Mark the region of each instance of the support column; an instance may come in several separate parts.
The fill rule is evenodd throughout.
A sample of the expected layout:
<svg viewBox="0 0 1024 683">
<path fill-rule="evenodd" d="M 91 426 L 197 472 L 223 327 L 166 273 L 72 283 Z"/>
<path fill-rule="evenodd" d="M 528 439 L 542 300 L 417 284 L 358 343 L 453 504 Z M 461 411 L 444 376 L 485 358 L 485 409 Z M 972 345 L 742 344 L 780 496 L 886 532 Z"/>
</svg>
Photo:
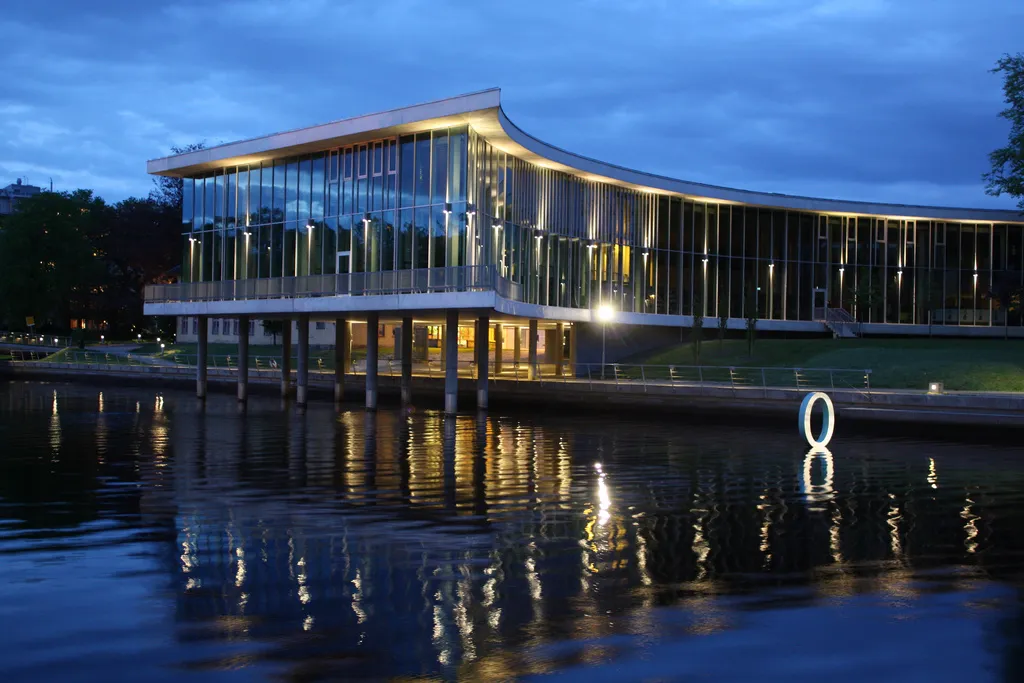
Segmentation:
<svg viewBox="0 0 1024 683">
<path fill-rule="evenodd" d="M 476 353 L 477 373 L 477 406 L 479 410 L 487 410 L 489 394 L 488 386 L 489 374 L 489 333 L 490 329 L 489 316 L 483 313 L 477 321 L 474 345 Z"/>
<path fill-rule="evenodd" d="M 238 363 L 237 386 L 237 395 L 238 401 L 243 402 L 247 401 L 248 378 L 249 362 L 249 316 L 245 315 L 241 315 L 238 319 L 238 327 L 239 331 L 238 340 Z"/>
<path fill-rule="evenodd" d="M 441 326 L 441 330 L 439 342 L 440 367 L 443 371 L 446 367 L 446 330 L 445 326 Z"/>
<path fill-rule="evenodd" d="M 367 315 L 366 342 L 366 386 L 365 393 L 367 410 L 376 410 L 378 394 L 378 361 L 379 339 L 378 335 L 379 313 L 370 311 Z"/>
<path fill-rule="evenodd" d="M 334 402 L 341 402 L 344 397 L 344 380 L 349 361 L 348 347 L 350 334 L 347 320 L 339 318 L 335 322 L 335 336 L 334 359 L 335 368 L 334 383 Z"/>
<path fill-rule="evenodd" d="M 555 364 L 555 376 L 563 376 L 564 344 L 565 339 L 564 332 L 564 326 L 562 322 L 557 323 L 554 336 L 555 346 L 553 355 Z"/>
<path fill-rule="evenodd" d="M 529 320 L 528 337 L 528 379 L 532 380 L 536 380 L 540 378 L 537 352 L 538 334 L 538 321 L 534 319 Z"/>
<path fill-rule="evenodd" d="M 516 371 L 516 377 L 518 378 L 519 365 L 521 361 L 521 348 L 522 330 L 518 325 L 514 327 L 513 353 L 514 367 Z"/>
<path fill-rule="evenodd" d="M 198 399 L 205 399 L 207 395 L 207 366 L 208 344 L 208 316 L 198 316 L 197 355 L 197 378 L 196 393 Z"/>
<path fill-rule="evenodd" d="M 570 325 L 569 334 L 570 338 L 569 345 L 570 375 L 575 378 L 577 375 L 577 337 L 578 323 L 573 323 Z"/>
<path fill-rule="evenodd" d="M 290 395 L 291 391 L 291 335 L 292 322 L 290 318 L 286 318 L 283 323 L 282 340 L 281 381 L 281 393 L 282 397 L 286 397 Z"/>
<path fill-rule="evenodd" d="M 502 373 L 503 367 L 503 342 L 504 328 L 500 323 L 495 325 L 495 343 L 494 368 L 495 376 L 498 377 Z"/>
<path fill-rule="evenodd" d="M 446 320 L 443 332 L 444 343 L 443 348 L 446 360 L 445 369 L 445 413 L 451 415 L 457 414 L 458 384 L 458 324 L 459 314 L 457 309 L 451 309 L 446 312 Z"/>
<path fill-rule="evenodd" d="M 401 359 L 401 397 L 402 403 L 407 405 L 411 403 L 411 386 L 413 355 L 413 320 L 410 316 L 402 319 L 401 326 L 400 351 Z"/>
<path fill-rule="evenodd" d="M 298 351 L 297 374 L 297 385 L 296 396 L 298 405 L 306 405 L 307 401 L 309 354 L 309 314 L 299 314 L 298 319 Z"/>
</svg>

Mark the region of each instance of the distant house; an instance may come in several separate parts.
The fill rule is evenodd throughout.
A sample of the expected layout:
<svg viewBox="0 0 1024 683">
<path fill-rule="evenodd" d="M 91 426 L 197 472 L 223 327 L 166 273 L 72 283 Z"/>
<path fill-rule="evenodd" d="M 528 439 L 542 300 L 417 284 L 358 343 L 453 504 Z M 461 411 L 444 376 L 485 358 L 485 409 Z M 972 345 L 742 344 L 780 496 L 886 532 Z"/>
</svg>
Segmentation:
<svg viewBox="0 0 1024 683">
<path fill-rule="evenodd" d="M 8 185 L 0 190 L 0 215 L 7 215 L 13 213 L 20 201 L 25 198 L 33 196 L 41 192 L 41 188 L 37 186 L 23 184 L 22 180 L 18 178 L 15 183 Z"/>
</svg>

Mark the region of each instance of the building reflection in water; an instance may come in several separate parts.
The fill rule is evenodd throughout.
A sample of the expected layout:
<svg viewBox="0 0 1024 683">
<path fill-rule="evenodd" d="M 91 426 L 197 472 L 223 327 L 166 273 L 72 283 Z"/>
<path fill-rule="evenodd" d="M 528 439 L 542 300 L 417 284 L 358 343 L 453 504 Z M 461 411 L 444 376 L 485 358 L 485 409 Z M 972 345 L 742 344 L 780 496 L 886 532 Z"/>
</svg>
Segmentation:
<svg viewBox="0 0 1024 683">
<path fill-rule="evenodd" d="M 451 420 L 431 411 L 336 412 L 316 405 L 301 413 L 255 400 L 244 413 L 212 399 L 206 407 L 179 399 L 168 409 L 161 398 L 130 405 L 148 441 L 139 471 L 146 510 L 174 526 L 176 539 L 167 566 L 174 578 L 179 638 L 249 642 L 255 660 L 314 664 L 324 676 L 399 675 L 507 676 L 608 657 L 607 646 L 585 645 L 610 634 L 645 633 L 654 628 L 652 605 L 683 606 L 679 629 L 702 634 L 728 627 L 734 618 L 720 600 L 784 578 L 806 588 L 806 600 L 874 590 L 900 597 L 916 593 L 909 572 L 915 566 L 982 563 L 981 542 L 992 519 L 969 484 L 977 474 L 950 468 L 937 488 L 939 458 L 912 461 L 900 451 L 882 455 L 875 444 L 853 444 L 834 455 L 825 449 L 800 455 L 763 448 L 763 436 L 736 434 L 726 440 L 692 432 L 684 442 L 671 430 L 567 419 L 461 416 Z M 60 401 L 52 396 L 50 448 L 60 448 Z M 569 639 L 583 643 L 569 654 L 547 657 L 542 646 Z M 216 655 L 190 665 L 227 666 Z M 97 444 L 115 425 L 97 423 Z"/>
</svg>

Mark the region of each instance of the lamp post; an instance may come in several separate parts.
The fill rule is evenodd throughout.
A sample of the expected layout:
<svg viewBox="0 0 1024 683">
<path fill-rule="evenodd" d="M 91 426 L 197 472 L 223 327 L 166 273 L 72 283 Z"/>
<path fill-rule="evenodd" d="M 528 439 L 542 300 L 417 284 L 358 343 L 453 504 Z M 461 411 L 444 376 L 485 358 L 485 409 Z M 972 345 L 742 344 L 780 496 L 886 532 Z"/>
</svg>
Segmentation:
<svg viewBox="0 0 1024 683">
<path fill-rule="evenodd" d="M 606 337 L 607 323 L 611 321 L 614 315 L 613 310 L 608 304 L 601 304 L 597 310 L 597 317 L 602 326 L 602 345 L 601 368 L 601 380 L 605 378 L 606 342 Z"/>
</svg>

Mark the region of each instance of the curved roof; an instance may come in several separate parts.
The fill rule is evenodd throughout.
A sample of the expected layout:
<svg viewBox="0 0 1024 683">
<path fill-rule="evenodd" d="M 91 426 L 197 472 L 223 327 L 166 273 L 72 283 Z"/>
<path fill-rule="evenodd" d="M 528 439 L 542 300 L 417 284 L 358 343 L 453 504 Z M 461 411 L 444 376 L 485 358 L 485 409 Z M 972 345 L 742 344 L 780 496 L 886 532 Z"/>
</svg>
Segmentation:
<svg viewBox="0 0 1024 683">
<path fill-rule="evenodd" d="M 193 152 L 151 160 L 147 165 L 148 173 L 182 177 L 229 165 L 253 163 L 274 158 L 312 152 L 379 138 L 467 123 L 499 149 L 532 163 L 588 179 L 651 192 L 676 194 L 696 199 L 816 212 L 950 220 L 1024 223 L 1024 214 L 1014 210 L 942 207 L 840 200 L 751 191 L 680 180 L 639 171 L 577 155 L 539 140 L 518 128 L 506 115 L 500 104 L 500 89 L 491 89 L 456 97 L 217 146 Z"/>
</svg>

